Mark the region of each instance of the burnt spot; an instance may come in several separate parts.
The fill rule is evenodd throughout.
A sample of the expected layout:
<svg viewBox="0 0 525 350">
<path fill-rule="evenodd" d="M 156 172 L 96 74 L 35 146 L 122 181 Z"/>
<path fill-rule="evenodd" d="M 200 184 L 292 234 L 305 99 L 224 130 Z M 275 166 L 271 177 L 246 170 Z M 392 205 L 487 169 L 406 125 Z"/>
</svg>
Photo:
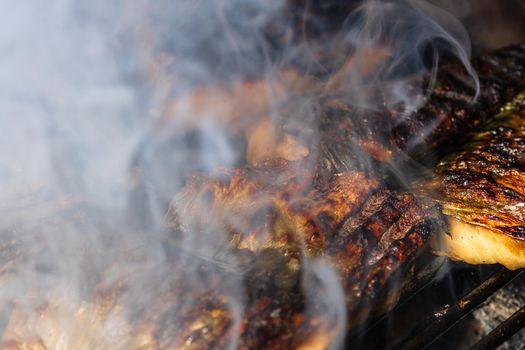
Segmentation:
<svg viewBox="0 0 525 350">
<path fill-rule="evenodd" d="M 321 231 L 328 232 L 332 232 L 335 224 L 334 220 L 332 217 L 331 213 L 328 211 L 322 211 L 315 217 L 314 221 L 317 227 L 319 227 Z"/>
<path fill-rule="evenodd" d="M 521 195 L 515 191 L 509 188 L 504 188 L 502 191 L 504 197 L 510 201 L 519 201 L 523 199 Z"/>
<path fill-rule="evenodd" d="M 376 240 L 379 240 L 386 231 L 394 222 L 398 220 L 401 214 L 395 207 L 392 203 L 386 203 L 379 212 L 372 216 L 371 220 L 370 220 L 362 226 L 374 236 Z"/>
<path fill-rule="evenodd" d="M 525 240 L 525 226 L 511 226 L 509 227 L 502 227 L 501 230 L 517 239 L 524 240 Z"/>
<path fill-rule="evenodd" d="M 363 240 L 366 241 L 369 246 L 375 246 L 379 240 L 375 232 L 369 230 L 369 229 L 366 228 L 362 228 L 358 230 L 358 234 L 360 238 L 361 236 Z"/>
<path fill-rule="evenodd" d="M 504 220 L 498 216 L 491 214 L 489 214 L 486 216 L 488 220 L 498 222 L 504 222 Z"/>
</svg>

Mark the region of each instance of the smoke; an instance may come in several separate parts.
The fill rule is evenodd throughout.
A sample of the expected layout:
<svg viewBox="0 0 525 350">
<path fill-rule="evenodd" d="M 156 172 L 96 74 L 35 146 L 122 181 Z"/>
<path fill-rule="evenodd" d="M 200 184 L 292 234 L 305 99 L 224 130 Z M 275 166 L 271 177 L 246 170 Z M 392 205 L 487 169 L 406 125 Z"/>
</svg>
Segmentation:
<svg viewBox="0 0 525 350">
<path fill-rule="evenodd" d="M 23 1 L 16 4 L 1 3 L 1 50 L 4 63 L 0 69 L 1 131 L 0 180 L 4 189 L 2 193 L 2 291 L 0 296 L 2 307 L 15 303 L 17 311 L 2 314 L 2 324 L 23 337 L 45 337 L 45 331 L 33 325 L 40 306 L 52 300 L 57 330 L 47 329 L 58 335 L 72 325 L 72 310 L 82 299 L 119 252 L 134 245 L 131 238 L 116 246 L 110 240 L 110 229 L 114 231 L 126 198 L 128 160 L 140 135 L 140 109 L 136 92 L 127 83 L 112 48 L 117 30 L 102 18 L 87 18 L 72 1 L 53 1 L 45 3 Z M 97 16 L 104 14 L 102 4 L 95 5 Z M 116 220 L 110 227 L 102 223 L 111 216 Z M 27 322 L 12 316 L 17 313 L 26 314 Z M 54 348 L 68 347 L 67 343 Z M 44 346 L 53 348 L 53 342 Z"/>
<path fill-rule="evenodd" d="M 27 1 L 17 5 L 4 5 L 2 27 L 2 49 L 5 64 L 1 68 L 0 82 L 2 91 L 2 140 L 5 151 L 2 155 L 3 180 L 18 186 L 26 187 L 38 186 L 53 193 L 70 194 L 74 192 L 94 199 L 97 203 L 112 206 L 117 202 L 112 195 L 121 193 L 126 176 L 126 162 L 139 134 L 140 115 L 137 93 L 126 84 L 112 48 L 116 30 L 86 19 L 82 21 L 82 16 L 74 13 L 75 7 L 72 2 L 58 1 L 40 5 Z"/>
<path fill-rule="evenodd" d="M 377 109 L 373 91 L 384 84 L 387 107 L 401 105 L 408 111 L 417 110 L 430 90 L 442 49 L 459 58 L 475 80 L 468 62 L 468 39 L 458 22 L 441 11 L 421 2 L 366 2 L 342 22 L 338 34 L 326 44 L 295 29 L 283 0 L 245 0 L 149 2 L 53 0 L 43 3 L 27 0 L 0 4 L 0 93 L 0 218 L 1 260 L 0 323 L 5 341 L 36 341 L 48 348 L 132 348 L 144 343 L 167 347 L 209 343 L 226 334 L 220 346 L 236 349 L 246 314 L 245 271 L 264 273 L 265 267 L 299 280 L 293 266 L 297 261 L 287 256 L 285 271 L 277 270 L 276 263 L 254 267 L 245 263 L 244 256 L 213 249 L 229 243 L 228 225 L 243 227 L 245 218 L 232 217 L 227 226 L 213 225 L 214 232 L 196 240 L 191 235 L 172 251 L 163 234 L 169 202 L 196 172 L 215 174 L 218 168 L 245 165 L 250 142 L 246 136 L 260 130 L 260 119 L 283 123 L 291 129 L 297 122 L 281 114 L 290 99 L 313 115 L 312 100 L 323 95 L 338 94 L 353 105 Z M 322 258 L 313 258 L 302 270 L 305 291 L 313 284 L 327 297 L 325 318 L 333 322 L 334 348 L 342 344 L 345 329 L 344 294 L 334 268 Z M 271 142 L 262 156 L 303 157 L 305 143 L 289 135 L 302 133 L 311 138 L 317 126 L 312 118 L 297 117 L 308 124 Z M 333 49 L 336 42 L 341 48 L 338 63 L 324 63 L 322 50 Z M 432 78 L 414 83 L 411 77 L 426 70 Z M 282 149 L 290 145 L 304 148 L 292 155 Z M 203 234 L 186 221 L 192 235 Z M 305 300 L 317 300 L 314 292 L 309 292 Z M 209 314 L 197 314 L 203 304 Z M 196 216 L 204 217 L 217 213 L 201 212 Z M 378 61 L 369 68 L 371 54 Z"/>
<path fill-rule="evenodd" d="M 424 102 L 433 89 L 438 67 L 443 56 L 454 57 L 461 62 L 474 81 L 477 89 L 473 102 L 477 97 L 479 86 L 477 76 L 470 65 L 470 41 L 467 33 L 459 21 L 441 9 L 426 2 L 425 1 L 366 1 L 348 16 L 341 29 L 341 41 L 351 48 L 350 56 L 337 74 L 329 82 L 329 86 L 335 85 L 344 91 L 346 100 L 351 104 L 371 109 L 377 109 L 382 107 L 393 108 L 399 107 L 405 110 L 407 114 L 417 110 Z M 376 90 L 382 91 L 383 98 L 378 98 Z M 421 75 L 428 76 L 421 81 Z"/>
</svg>

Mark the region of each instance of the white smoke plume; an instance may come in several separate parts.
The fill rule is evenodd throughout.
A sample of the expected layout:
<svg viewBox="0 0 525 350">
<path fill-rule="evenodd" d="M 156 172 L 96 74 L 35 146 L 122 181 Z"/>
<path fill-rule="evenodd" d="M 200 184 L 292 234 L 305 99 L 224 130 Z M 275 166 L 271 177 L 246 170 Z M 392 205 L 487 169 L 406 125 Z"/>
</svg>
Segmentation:
<svg viewBox="0 0 525 350">
<path fill-rule="evenodd" d="M 133 317 L 152 317 L 159 300 L 185 284 L 213 284 L 217 271 L 198 272 L 197 263 L 187 258 L 184 265 L 171 268 L 161 232 L 168 203 L 193 172 L 211 172 L 220 166 L 233 167 L 245 161 L 245 141 L 211 109 L 197 109 L 190 100 L 167 110 L 169 102 L 204 86 L 234 86 L 240 80 L 275 82 L 288 65 L 299 64 L 305 75 L 319 65 L 302 61 L 332 47 L 287 29 L 286 4 L 283 0 L 160 1 L 156 2 L 53 0 L 42 2 L 25 0 L 0 3 L 0 174 L 0 327 L 5 341 L 31 339 L 50 349 L 127 349 L 141 342 L 132 336 L 139 322 Z M 390 105 L 403 104 L 408 111 L 418 109 L 431 86 L 419 86 L 415 93 L 407 76 L 425 70 L 435 71 L 439 61 L 423 62 L 424 48 L 440 41 L 468 67 L 468 39 L 458 22 L 426 3 L 367 1 L 348 17 L 336 36 L 347 58 L 377 47 L 387 48 L 387 62 L 366 76 L 353 70 L 334 81 L 352 104 L 374 109 L 367 92 L 387 78 L 391 87 L 388 96 Z M 333 303 L 327 307 L 337 321 L 335 346 L 342 345 L 345 331 L 344 292 L 337 283 L 336 272 L 323 260 L 310 262 L 313 276 Z M 224 309 L 229 310 L 230 335 L 224 347 L 235 349 L 239 342 L 237 331 L 243 317 L 243 282 L 234 278 L 226 283 Z M 261 93 L 268 100 L 270 120 L 277 118 L 284 86 Z M 206 295 L 197 290 L 192 298 L 184 300 L 185 308 L 173 305 L 173 324 Z M 275 35 L 268 27 L 276 30 L 282 47 L 270 46 L 268 36 Z M 167 346 L 180 334 L 174 329 L 162 344 Z M 305 111 L 312 97 L 312 89 L 305 89 Z M 101 294 L 110 306 L 92 303 Z M 284 30 L 272 22 L 277 18 L 285 22 Z M 217 241 L 225 240 L 226 233 L 217 230 Z M 242 269 L 242 263 L 234 258 L 228 263 Z M 249 125 L 252 120 L 241 115 L 240 120 Z M 319 74 L 310 80 L 326 82 Z M 327 93 L 322 89 L 313 91 L 313 95 Z M 193 249 L 191 239 L 186 249 Z M 192 132 L 184 131 L 189 124 Z"/>
</svg>

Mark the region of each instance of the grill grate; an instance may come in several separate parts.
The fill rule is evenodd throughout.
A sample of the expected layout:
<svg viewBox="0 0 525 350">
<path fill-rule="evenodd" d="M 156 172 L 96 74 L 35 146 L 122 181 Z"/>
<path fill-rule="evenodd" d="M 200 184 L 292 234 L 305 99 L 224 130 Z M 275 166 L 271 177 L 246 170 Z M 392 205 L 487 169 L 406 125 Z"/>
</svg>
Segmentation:
<svg viewBox="0 0 525 350">
<path fill-rule="evenodd" d="M 431 282 L 405 300 L 395 309 L 379 320 L 365 326 L 358 332 L 350 337 L 347 348 L 354 349 L 402 349 L 407 350 L 428 348 L 437 349 L 450 347 L 443 338 L 446 338 L 448 333 L 454 333 L 454 329 L 474 310 L 507 284 L 519 276 L 525 277 L 524 270 L 510 271 L 502 267 L 490 266 L 475 267 L 453 262 L 450 271 L 442 281 L 437 283 Z M 516 333 L 525 327 L 525 305 L 523 307 L 482 338 L 474 345 L 472 349 L 493 349 L 507 341 Z M 460 348 L 468 348 L 465 331 L 461 331 L 454 335 L 452 342 Z M 461 341 L 465 342 L 459 345 Z"/>
<path fill-rule="evenodd" d="M 474 350 L 478 350 L 493 349 L 502 344 L 509 339 L 515 334 L 519 331 L 525 327 L 525 306 L 523 306 L 509 318 L 503 322 L 486 336 L 476 343 L 472 348 Z"/>
<path fill-rule="evenodd" d="M 409 350 L 416 349 L 420 349 L 430 344 L 449 329 L 455 324 L 486 300 L 494 293 L 516 277 L 522 271 L 510 271 L 502 268 L 493 274 L 487 279 L 473 289 L 452 306 L 446 306 L 436 312 L 419 327 L 416 335 L 400 347 Z"/>
</svg>

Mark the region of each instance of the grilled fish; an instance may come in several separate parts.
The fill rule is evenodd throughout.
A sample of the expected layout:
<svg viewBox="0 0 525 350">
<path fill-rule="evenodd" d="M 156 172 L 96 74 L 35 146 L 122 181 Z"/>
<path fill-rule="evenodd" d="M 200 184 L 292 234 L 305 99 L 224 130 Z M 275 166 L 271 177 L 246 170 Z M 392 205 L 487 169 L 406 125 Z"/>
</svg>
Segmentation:
<svg viewBox="0 0 525 350">
<path fill-rule="evenodd" d="M 155 198 L 160 198 L 163 208 L 181 187 L 181 184 L 159 184 L 159 174 L 168 178 L 174 177 L 170 173 L 177 173 L 179 178 L 187 179 L 193 172 L 202 170 L 190 160 L 199 153 L 200 130 L 184 130 L 179 119 L 193 123 L 211 114 L 226 124 L 224 129 L 231 133 L 233 147 L 245 155 L 235 165 L 262 163 L 269 160 L 298 160 L 307 158 L 324 157 L 326 170 L 335 164 L 344 166 L 343 162 L 352 160 L 351 171 L 357 163 L 370 167 L 392 167 L 398 172 L 414 159 L 432 168 L 440 158 L 454 150 L 464 130 L 473 128 L 496 113 L 499 109 L 525 82 L 525 43 L 484 54 L 473 60 L 472 65 L 478 74 L 480 83 L 478 100 L 472 102 L 477 88 L 471 77 L 459 63 L 452 63 L 441 66 L 437 72 L 435 87 L 428 97 L 420 96 L 425 101 L 419 110 L 408 113 L 405 106 L 372 110 L 357 107 L 339 94 L 333 93 L 334 86 L 342 85 L 301 75 L 293 69 L 276 73 L 274 79 L 239 82 L 224 86 L 202 88 L 168 101 L 158 129 L 149 134 L 136 153 L 137 193 L 147 183 Z M 185 165 L 173 164 L 173 148 L 186 150 L 180 157 Z M 426 86 L 432 78 L 426 72 L 414 78 L 418 85 Z M 379 101 L 384 99 L 380 89 L 372 99 Z M 338 139 L 337 145 L 342 151 L 331 145 L 334 138 Z M 140 200 L 145 202 L 149 201 L 145 192 Z M 178 121 L 174 127 L 169 127 L 173 120 Z M 410 163 L 407 173 L 414 172 Z M 349 61 L 343 67 L 352 66 Z M 281 116 L 271 118 L 275 114 Z"/>
<path fill-rule="evenodd" d="M 439 208 L 440 204 L 449 221 L 448 235 L 442 234 L 441 253 L 472 263 L 499 262 L 510 268 L 523 267 L 523 129 L 523 112 L 518 102 L 505 114 L 485 125 L 490 116 L 524 83 L 525 44 L 481 56 L 472 63 L 480 75 L 481 89 L 478 103 L 470 103 L 476 87 L 460 66 L 452 64 L 439 68 L 436 87 L 421 110 L 405 116 L 403 109 L 369 111 L 361 110 L 331 95 L 327 84 L 318 89 L 327 93 L 314 103 L 319 131 L 306 130 L 293 118 L 283 119 L 280 126 L 310 148 L 307 152 L 290 152 L 304 156 L 269 160 L 259 159 L 251 165 L 193 176 L 171 202 L 167 220 L 166 245 L 176 277 L 156 303 L 134 315 L 135 320 L 119 319 L 129 332 L 114 347 L 145 349 L 165 348 L 198 349 L 232 346 L 241 349 L 325 349 L 343 332 L 339 325 L 357 326 L 368 317 L 389 310 L 412 281 L 415 263 L 433 234 L 446 229 Z M 408 156 L 421 160 L 429 152 L 447 153 L 456 143 L 451 141 L 466 127 L 481 128 L 460 154 L 439 164 L 434 178 L 410 192 L 402 188 L 390 186 L 382 165 L 403 161 Z M 14 348 L 49 348 L 55 337 L 27 339 L 8 328 L 3 346 Z M 109 304 L 105 298 L 96 297 L 87 307 L 86 321 L 106 315 L 99 307 Z M 332 302 L 334 288 L 339 288 L 346 309 L 341 312 Z M 39 319 L 33 328 L 51 329 L 53 317 Z M 226 112 L 235 111 L 236 95 L 230 93 Z M 109 309 L 122 309 L 115 296 Z M 241 286 L 236 295 L 232 296 L 231 286 Z M 16 329 L 17 316 L 9 320 Z M 321 278 L 332 275 L 335 279 L 327 281 Z"/>
<path fill-rule="evenodd" d="M 438 68 L 434 88 L 427 97 L 421 96 L 424 101 L 421 108 L 408 114 L 403 105 L 372 111 L 356 107 L 346 102 L 344 98 L 328 98 L 320 108 L 321 114 L 328 113 L 332 117 L 346 119 L 346 125 L 359 132 L 352 133 L 349 142 L 356 144 L 372 144 L 376 146 L 371 148 L 363 147 L 368 151 L 370 157 L 381 162 L 390 161 L 399 163 L 405 161 L 407 155 L 432 168 L 439 158 L 452 152 L 463 137 L 464 130 L 469 130 L 481 124 L 498 112 L 501 107 L 518 92 L 525 83 L 525 43 L 483 54 L 473 60 L 472 65 L 479 78 L 479 95 L 475 101 L 476 85 L 471 76 L 460 63 L 447 63 Z M 415 84 L 426 86 L 431 78 L 425 73 L 413 78 Z M 380 88 L 373 99 L 383 100 Z M 377 146 L 386 151 L 377 153 Z"/>
<path fill-rule="evenodd" d="M 438 165 L 434 177 L 421 187 L 442 204 L 444 213 L 448 216 L 450 226 L 449 235 L 443 235 L 437 245 L 438 251 L 452 258 L 474 264 L 500 263 L 510 269 L 525 268 L 525 94 L 520 92 L 514 100 L 503 108 L 503 112 L 484 124 L 470 135 L 469 142 L 454 155 L 445 160 Z"/>
<path fill-rule="evenodd" d="M 479 95 L 477 101 L 473 103 L 472 98 L 476 89 L 474 82 L 462 67 L 457 64 L 445 65 L 439 69 L 435 87 L 428 99 L 427 103 L 410 118 L 406 118 L 400 125 L 394 128 L 392 133 L 395 143 L 412 154 L 417 154 L 419 158 L 428 157 L 428 152 L 439 149 L 440 154 L 447 154 L 453 150 L 454 142 L 464 131 L 475 127 L 495 114 L 503 104 L 513 96 L 525 82 L 525 43 L 483 54 L 472 61 L 472 66 L 479 76 Z"/>
<path fill-rule="evenodd" d="M 167 249 L 177 252 L 186 249 L 213 266 L 236 274 L 244 286 L 247 299 L 240 323 L 244 325 L 238 342 L 239 347 L 288 348 L 318 341 L 324 347 L 334 339 L 333 331 L 320 325 L 319 320 L 325 318 L 323 324 L 334 325 L 321 301 L 305 303 L 304 276 L 308 275 L 310 261 L 323 261 L 334 271 L 344 292 L 349 327 L 357 325 L 368 316 L 388 309 L 394 305 L 411 275 L 415 260 L 427 244 L 431 235 L 444 227 L 435 197 L 415 191 L 416 195 L 389 184 L 389 173 L 383 169 L 411 157 L 421 160 L 425 153 L 433 153 L 450 148 L 461 129 L 480 125 L 522 84 L 525 44 L 486 54 L 473 62 L 480 76 L 481 89 L 478 103 L 471 104 L 476 87 L 466 72 L 458 65 L 450 64 L 440 68 L 435 88 L 420 111 L 405 115 L 401 109 L 371 111 L 359 109 L 328 93 L 312 102 L 315 120 L 301 123 L 301 115 L 294 114 L 294 101 L 281 107 L 285 118 L 280 126 L 310 148 L 303 159 L 290 161 L 273 159 L 210 174 L 193 175 L 171 202 L 167 220 Z M 218 288 L 204 285 L 207 295 L 195 304 L 196 311 L 180 329 L 192 329 L 192 324 L 201 324 L 200 332 L 205 332 L 214 323 L 217 334 L 177 333 L 172 339 L 192 344 L 199 339 L 202 349 L 226 341 L 234 317 L 227 306 L 217 307 L 221 312 L 205 312 L 205 300 L 220 300 L 219 305 L 227 299 Z M 174 301 L 192 298 L 189 291 L 179 295 Z M 176 312 L 168 307 L 163 313 L 168 317 Z M 319 130 L 308 130 L 304 125 L 317 125 Z M 307 313 L 307 305 L 317 311 Z M 158 324 L 159 330 L 169 326 Z"/>
<path fill-rule="evenodd" d="M 304 278 L 310 274 L 309 265 L 320 260 L 337 275 L 337 283 L 331 289 L 341 285 L 344 292 L 348 325 L 356 326 L 368 316 L 390 308 L 395 304 L 410 278 L 414 262 L 431 235 L 438 228 L 440 219 L 438 207 L 430 202 L 425 202 L 408 193 L 391 191 L 384 187 L 372 171 L 358 170 L 336 173 L 329 177 L 297 170 L 305 166 L 297 163 L 280 162 L 225 171 L 215 176 L 195 176 L 172 202 L 168 216 L 169 245 L 176 247 L 191 247 L 194 253 L 223 266 L 228 266 L 228 261 L 221 257 L 235 257 L 234 261 L 243 261 L 245 286 L 248 295 L 257 296 L 248 302 L 242 321 L 246 327 L 240 337 L 240 348 L 295 348 L 312 341 L 308 336 L 313 336 L 326 347 L 335 335 L 326 325 L 334 325 L 321 301 L 306 304 L 299 302 L 305 299 L 311 285 L 304 285 Z M 278 311 L 280 316 L 277 324 L 270 317 Z M 296 333 L 293 329 L 305 329 L 309 331 Z M 272 335 L 259 338 L 259 333 Z M 322 324 L 315 320 L 324 319 Z"/>
</svg>

